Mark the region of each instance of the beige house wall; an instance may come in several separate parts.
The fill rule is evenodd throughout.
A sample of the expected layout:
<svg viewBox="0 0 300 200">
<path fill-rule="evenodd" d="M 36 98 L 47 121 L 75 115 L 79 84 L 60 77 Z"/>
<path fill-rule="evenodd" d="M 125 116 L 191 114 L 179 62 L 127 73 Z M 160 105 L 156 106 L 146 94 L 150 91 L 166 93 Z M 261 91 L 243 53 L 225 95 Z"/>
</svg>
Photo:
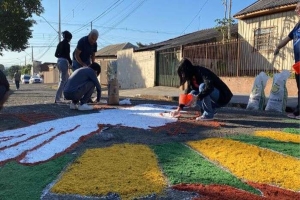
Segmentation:
<svg viewBox="0 0 300 200">
<path fill-rule="evenodd" d="M 279 70 L 285 70 L 283 69 L 291 70 L 291 68 L 294 63 L 293 49 L 292 42 L 289 42 L 285 47 L 281 49 L 278 56 L 274 56 L 272 51 L 265 51 L 253 52 L 254 38 L 254 31 L 259 28 L 266 28 L 275 27 L 274 40 L 274 51 L 277 44 L 283 39 L 288 36 L 289 32 L 293 29 L 294 25 L 300 20 L 296 16 L 294 11 L 288 11 L 286 12 L 278 13 L 254 18 L 238 20 L 238 31 L 241 37 L 247 41 L 248 41 L 250 47 L 250 51 L 246 55 L 248 60 L 255 56 L 258 52 L 261 56 L 258 62 L 254 64 L 263 66 L 262 65 L 275 68 Z"/>
<path fill-rule="evenodd" d="M 118 57 L 117 62 L 117 76 L 119 84 L 121 89 L 142 88 L 146 88 L 155 86 L 155 76 L 156 72 L 155 63 L 155 51 L 133 52 L 133 49 L 127 49 L 125 50 L 118 51 L 117 56 Z"/>
<path fill-rule="evenodd" d="M 59 73 L 58 69 L 53 67 L 49 67 L 49 71 L 45 72 L 43 72 L 44 79 L 44 83 L 58 83 L 59 81 Z"/>
</svg>

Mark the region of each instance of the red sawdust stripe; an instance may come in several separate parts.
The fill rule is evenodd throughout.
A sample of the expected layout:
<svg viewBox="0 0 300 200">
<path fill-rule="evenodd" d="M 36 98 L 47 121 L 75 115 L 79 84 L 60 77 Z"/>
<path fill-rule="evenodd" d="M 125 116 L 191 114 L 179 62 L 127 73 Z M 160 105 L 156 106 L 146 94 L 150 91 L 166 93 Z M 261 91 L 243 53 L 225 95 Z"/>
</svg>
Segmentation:
<svg viewBox="0 0 300 200">
<path fill-rule="evenodd" d="M 27 112 L 28 113 L 15 114 L 11 114 L 16 117 L 22 121 L 23 121 L 30 124 L 34 124 L 38 121 L 45 120 L 54 119 L 58 118 L 56 116 L 48 114 L 43 113 Z"/>
<path fill-rule="evenodd" d="M 4 160 L 0 162 L 0 165 L 4 164 L 12 160 L 16 159 L 18 162 L 24 158 L 27 153 L 34 150 L 39 148 L 47 143 L 51 141 L 57 137 L 61 135 L 74 130 L 80 126 L 78 124 L 77 126 L 72 129 L 71 129 L 67 131 L 63 131 L 53 136 L 47 140 L 42 143 L 41 143 L 38 145 L 28 150 L 26 150 L 19 155 L 13 158 L 11 158 Z M 27 142 L 29 140 L 28 138 Z"/>
<path fill-rule="evenodd" d="M 17 138 L 21 137 L 27 134 L 22 134 L 17 136 L 12 136 L 0 137 L 0 141 L 6 141 Z"/>
<path fill-rule="evenodd" d="M 38 137 L 47 133 L 48 133 L 54 129 L 52 127 L 51 129 L 45 132 L 35 135 L 32 136 L 26 139 L 15 143 L 7 146 L 1 147 L 0 150 L 4 150 L 11 147 L 16 146 L 20 144 L 28 141 Z M 21 135 L 26 135 L 24 134 L 23 134 Z"/>
<path fill-rule="evenodd" d="M 300 193 L 272 186 L 265 184 L 261 184 L 248 182 L 248 184 L 253 186 L 261 191 L 263 195 L 261 196 L 256 195 L 243 190 L 241 190 L 225 185 L 219 185 L 215 184 L 211 185 L 195 184 L 181 184 L 173 186 L 172 188 L 178 190 L 184 191 L 195 192 L 199 193 L 199 197 L 193 199 L 196 200 L 252 200 L 291 200 L 300 199 Z"/>
<path fill-rule="evenodd" d="M 27 152 L 33 151 L 41 146 L 45 145 L 47 143 L 44 143 L 38 147 L 30 150 L 28 151 L 20 157 L 19 157 L 16 159 L 18 163 L 28 166 L 38 165 L 39 164 L 47 162 L 52 159 L 54 159 L 68 152 L 77 146 L 85 140 L 98 133 L 103 129 L 104 125 L 102 124 L 98 124 L 98 129 L 90 133 L 80 137 L 77 142 L 73 143 L 70 147 L 66 148 L 65 150 L 61 152 L 56 154 L 48 159 L 43 161 L 32 163 L 22 163 L 20 162 L 25 156 Z M 80 126 L 76 126 L 73 130 L 74 130 Z M 54 139 L 53 137 L 52 141 Z M 72 131 L 71 129 L 70 131 Z M 64 132 L 63 134 L 65 134 Z"/>
</svg>

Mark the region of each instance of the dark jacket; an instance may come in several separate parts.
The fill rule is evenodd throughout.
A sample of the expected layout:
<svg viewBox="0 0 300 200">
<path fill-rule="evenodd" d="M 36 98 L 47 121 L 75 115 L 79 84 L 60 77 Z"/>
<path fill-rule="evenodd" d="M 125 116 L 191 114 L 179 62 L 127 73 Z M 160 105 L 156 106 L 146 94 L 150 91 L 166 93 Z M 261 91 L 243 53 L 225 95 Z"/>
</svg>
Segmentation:
<svg viewBox="0 0 300 200">
<path fill-rule="evenodd" d="M 64 39 L 64 40 L 60 42 L 57 46 L 55 54 L 55 57 L 59 58 L 63 58 L 67 59 L 70 65 L 72 65 L 72 61 L 70 57 L 70 45 L 67 39 Z"/>
<path fill-rule="evenodd" d="M 211 93 L 214 89 L 214 87 L 218 89 L 220 93 L 219 101 L 215 103 L 217 103 L 221 106 L 228 104 L 231 99 L 233 95 L 229 88 L 228 87 L 218 76 L 208 69 L 204 67 L 199 66 L 195 66 L 187 59 L 183 59 L 180 64 L 178 68 L 178 72 L 179 76 L 183 73 L 185 74 L 185 78 L 180 80 L 182 85 L 186 80 L 188 84 L 188 86 L 185 92 L 186 94 L 192 92 L 190 91 L 195 90 L 199 91 L 199 88 L 193 85 L 192 80 L 194 76 L 198 85 L 199 85 L 204 82 L 205 86 L 204 90 L 200 93 L 199 93 L 198 97 L 200 100 L 202 99 Z"/>
<path fill-rule="evenodd" d="M 1 69 L 0 72 L 0 85 L 5 87 L 6 91 L 9 91 L 10 90 L 10 86 L 8 81 L 5 75 L 2 71 Z"/>
</svg>

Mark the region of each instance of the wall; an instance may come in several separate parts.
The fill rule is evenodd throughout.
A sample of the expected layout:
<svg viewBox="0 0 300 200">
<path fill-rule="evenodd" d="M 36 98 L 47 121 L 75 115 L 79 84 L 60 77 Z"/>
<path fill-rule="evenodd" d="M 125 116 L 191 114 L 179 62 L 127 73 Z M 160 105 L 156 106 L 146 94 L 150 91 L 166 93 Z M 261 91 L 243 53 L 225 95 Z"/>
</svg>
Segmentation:
<svg viewBox="0 0 300 200">
<path fill-rule="evenodd" d="M 252 89 L 255 78 L 253 77 L 221 77 L 221 78 L 228 86 L 234 94 L 244 94 L 242 95 L 249 94 L 249 96 Z M 286 85 L 288 92 L 288 96 L 293 97 L 297 96 L 297 90 L 298 92 L 295 79 L 288 79 L 286 83 Z M 274 81 L 270 78 L 267 82 L 267 84 L 265 90 L 265 94 L 267 97 L 271 94 L 270 93 L 272 86 L 272 81 Z"/>
<path fill-rule="evenodd" d="M 44 83 L 58 83 L 59 81 L 59 72 L 57 68 L 49 67 L 49 71 L 45 72 L 43 72 L 44 79 Z"/>
<path fill-rule="evenodd" d="M 289 42 L 285 47 L 281 49 L 278 56 L 274 56 L 273 53 L 277 44 L 283 39 L 288 36 L 289 32 L 293 29 L 294 25 L 298 22 L 298 17 L 296 16 L 294 11 L 289 11 L 285 12 L 279 13 L 254 18 L 239 20 L 238 23 L 238 31 L 241 37 L 248 41 L 249 45 L 253 47 L 254 41 L 254 31 L 258 28 L 268 28 L 275 27 L 274 38 L 274 50 L 270 51 L 251 52 L 247 53 L 246 58 L 249 57 L 251 60 L 251 56 L 258 53 L 263 57 L 257 65 L 267 65 L 275 68 L 281 70 L 285 69 L 290 70 L 294 60 L 292 42 Z"/>
<path fill-rule="evenodd" d="M 117 56 L 117 75 L 119 84 L 122 89 L 140 88 L 144 88 L 151 87 L 155 86 L 155 73 L 156 75 L 155 66 L 155 51 L 133 52 L 133 49 L 128 49 L 124 50 L 118 51 Z"/>
</svg>

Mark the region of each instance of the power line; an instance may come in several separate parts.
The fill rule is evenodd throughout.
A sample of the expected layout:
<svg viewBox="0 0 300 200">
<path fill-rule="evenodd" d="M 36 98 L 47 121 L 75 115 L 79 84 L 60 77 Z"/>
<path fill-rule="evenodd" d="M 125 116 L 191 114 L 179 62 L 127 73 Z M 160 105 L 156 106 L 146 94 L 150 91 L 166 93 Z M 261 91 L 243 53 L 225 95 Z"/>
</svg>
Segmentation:
<svg viewBox="0 0 300 200">
<path fill-rule="evenodd" d="M 181 35 L 184 34 L 184 33 L 186 30 L 192 23 L 197 17 L 200 13 L 208 1 L 208 0 L 205 1 L 205 2 L 196 15 L 188 25 L 182 32 Z"/>
</svg>

